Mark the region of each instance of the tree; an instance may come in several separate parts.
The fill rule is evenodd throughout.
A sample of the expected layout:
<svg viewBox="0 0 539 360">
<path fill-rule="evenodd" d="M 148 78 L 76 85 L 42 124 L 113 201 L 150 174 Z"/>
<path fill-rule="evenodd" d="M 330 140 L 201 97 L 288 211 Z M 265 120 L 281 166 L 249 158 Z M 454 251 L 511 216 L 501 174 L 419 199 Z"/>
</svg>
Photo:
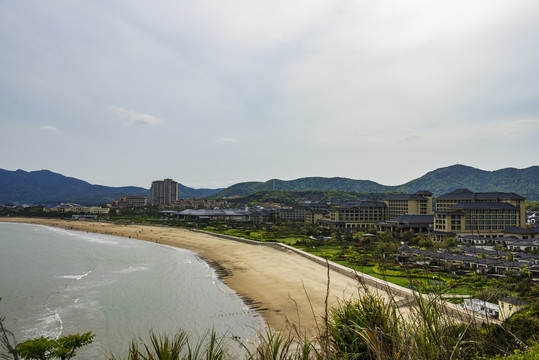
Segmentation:
<svg viewBox="0 0 539 360">
<path fill-rule="evenodd" d="M 18 344 L 15 348 L 16 353 L 25 359 L 45 360 L 57 358 L 62 360 L 66 360 L 70 359 L 76 355 L 76 350 L 91 343 L 92 343 L 94 335 L 91 331 L 81 335 L 77 334 L 72 334 L 63 336 L 56 339 L 51 339 L 47 337 L 42 337 L 28 340 L 22 343 Z"/>
<path fill-rule="evenodd" d="M 57 339 L 51 339 L 47 337 L 39 337 L 41 338 L 27 340 L 14 347 L 17 354 L 26 359 L 44 360 L 53 359 L 57 359 L 66 360 L 70 359 L 76 355 L 75 350 L 92 343 L 95 334 L 90 331 L 81 335 L 77 334 L 74 334 L 62 336 Z"/>
</svg>

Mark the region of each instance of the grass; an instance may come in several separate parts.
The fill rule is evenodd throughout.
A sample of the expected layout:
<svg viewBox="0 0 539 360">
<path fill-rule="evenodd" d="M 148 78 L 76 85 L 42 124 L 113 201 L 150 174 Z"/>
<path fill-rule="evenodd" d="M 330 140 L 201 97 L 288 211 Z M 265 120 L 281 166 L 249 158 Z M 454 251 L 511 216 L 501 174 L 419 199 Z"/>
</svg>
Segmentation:
<svg viewBox="0 0 539 360">
<path fill-rule="evenodd" d="M 290 328 L 283 332 L 276 332 L 270 329 L 260 335 L 256 344 L 244 344 L 246 360 L 331 360 L 335 359 L 354 360 L 364 359 L 371 360 L 422 360 L 439 359 L 443 360 L 500 359 L 500 355 L 512 355 L 511 359 L 520 359 L 524 360 L 537 358 L 537 332 L 527 330 L 530 324 L 525 324 L 519 333 L 514 326 L 522 322 L 517 316 L 527 316 L 539 329 L 538 304 L 533 304 L 528 312 L 521 311 L 505 322 L 502 326 L 491 324 L 481 328 L 474 318 L 457 319 L 439 300 L 439 295 L 428 297 L 415 296 L 415 305 L 408 308 L 406 312 L 401 312 L 389 289 L 387 298 L 371 293 L 359 282 L 365 295 L 358 299 L 342 302 L 319 319 L 317 333 L 312 339 L 308 339 L 295 328 Z M 214 331 L 208 332 L 203 339 L 195 343 L 191 343 L 187 334 L 181 330 L 173 336 L 151 333 L 148 343 L 135 338 L 128 347 L 129 353 L 126 360 L 220 360 L 239 359 L 238 355 L 231 354 L 227 338 L 217 336 Z M 4 336 L 0 338 L 0 359 L 19 359 L 18 355 L 11 353 L 10 333 L 1 326 Z M 110 360 L 117 360 L 112 354 Z M 516 316 L 516 321 L 510 322 Z M 52 357 L 38 357 L 47 359 Z"/>
<path fill-rule="evenodd" d="M 263 334 L 259 334 L 258 342 L 252 346 L 244 344 L 246 351 L 245 360 L 331 360 L 335 359 L 354 360 L 364 359 L 371 360 L 416 360 L 439 359 L 443 360 L 464 359 L 488 359 L 499 354 L 510 355 L 516 352 L 514 359 L 532 359 L 537 353 L 537 345 L 528 352 L 524 342 L 497 341 L 501 339 L 513 339 L 514 335 L 498 325 L 483 329 L 472 320 L 462 321 L 454 318 L 454 314 L 449 313 L 436 295 L 429 298 L 415 297 L 415 306 L 411 307 L 404 316 L 399 310 L 393 297 L 385 298 L 367 291 L 365 296 L 353 301 L 344 301 L 334 308 L 329 310 L 329 317 L 322 317 L 319 323 L 318 334 L 314 339 L 310 340 L 298 333 L 293 327 L 284 332 L 276 332 L 269 329 Z M 193 359 L 224 360 L 238 358 L 229 353 L 227 343 L 215 336 L 213 332 L 202 342 L 191 345 L 186 334 L 181 332 L 172 337 L 152 334 L 149 343 L 133 341 L 131 345 L 128 360 L 189 360 Z"/>
</svg>

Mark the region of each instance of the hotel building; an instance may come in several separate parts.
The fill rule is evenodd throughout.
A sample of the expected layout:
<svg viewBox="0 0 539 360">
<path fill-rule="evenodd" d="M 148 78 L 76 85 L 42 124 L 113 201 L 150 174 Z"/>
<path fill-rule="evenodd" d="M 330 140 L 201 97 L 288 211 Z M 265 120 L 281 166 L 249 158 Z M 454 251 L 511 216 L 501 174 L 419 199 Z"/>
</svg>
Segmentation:
<svg viewBox="0 0 539 360">
<path fill-rule="evenodd" d="M 460 189 L 443 195 L 436 199 L 436 209 L 434 215 L 434 230 L 431 234 L 435 240 L 442 240 L 447 237 L 457 235 L 461 236 L 472 235 L 493 238 L 504 236 L 504 232 L 506 228 L 517 226 L 524 227 L 526 222 L 525 213 L 525 198 L 514 193 L 491 192 L 487 193 L 474 193 L 466 189 Z"/>
<path fill-rule="evenodd" d="M 433 215 L 433 202 L 432 193 L 428 191 L 419 191 L 413 194 L 397 194 L 386 197 L 383 201 L 387 204 L 388 210 L 388 219 L 396 218 L 402 215 Z"/>
<path fill-rule="evenodd" d="M 352 229 L 367 229 L 373 227 L 378 223 L 385 220 L 387 217 L 387 206 L 384 202 L 380 202 L 368 200 L 361 200 L 357 201 L 351 201 L 338 205 L 332 207 L 327 210 L 328 214 L 322 219 L 317 222 L 323 227 L 329 228 Z"/>
<path fill-rule="evenodd" d="M 154 181 L 153 180 L 150 191 L 150 203 L 152 206 L 173 204 L 174 202 L 178 200 L 178 183 L 171 179 L 167 179 Z"/>
</svg>

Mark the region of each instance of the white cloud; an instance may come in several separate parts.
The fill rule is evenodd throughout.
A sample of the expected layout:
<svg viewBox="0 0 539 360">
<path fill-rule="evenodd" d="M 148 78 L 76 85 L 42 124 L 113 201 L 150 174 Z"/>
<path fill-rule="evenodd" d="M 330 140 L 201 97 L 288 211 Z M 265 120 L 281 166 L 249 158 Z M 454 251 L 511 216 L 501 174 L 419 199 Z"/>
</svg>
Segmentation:
<svg viewBox="0 0 539 360">
<path fill-rule="evenodd" d="M 409 136 L 408 136 L 402 141 L 405 142 L 409 143 L 417 141 L 421 139 L 421 137 L 417 135 L 411 135 Z"/>
<path fill-rule="evenodd" d="M 125 125 L 149 125 L 153 126 L 158 125 L 164 122 L 163 120 L 148 114 L 140 114 L 132 110 L 126 109 L 120 107 L 114 106 L 109 106 L 110 110 L 114 112 L 119 118 L 123 120 Z"/>
<path fill-rule="evenodd" d="M 214 141 L 216 142 L 219 143 L 238 143 L 238 140 L 233 138 L 228 138 L 224 137 L 222 138 L 218 138 Z"/>
<path fill-rule="evenodd" d="M 495 126 L 493 132 L 500 136 L 506 136 L 512 139 L 518 138 L 526 135 L 539 132 L 539 119 L 526 119 L 524 120 L 517 120 L 505 123 L 502 123 Z"/>
<path fill-rule="evenodd" d="M 486 123 L 473 123 L 462 125 L 457 128 L 445 129 L 440 129 L 436 135 L 431 134 L 431 137 L 438 138 L 443 135 L 450 138 L 459 139 L 478 139 L 507 140 L 513 140 L 522 138 L 528 135 L 533 136 L 539 132 L 539 119 L 518 119 L 520 120 L 504 121 L 498 121 Z"/>
<path fill-rule="evenodd" d="M 50 125 L 47 125 L 40 127 L 40 131 L 44 132 L 53 133 L 60 133 L 59 129 L 58 129 L 55 127 Z"/>
</svg>

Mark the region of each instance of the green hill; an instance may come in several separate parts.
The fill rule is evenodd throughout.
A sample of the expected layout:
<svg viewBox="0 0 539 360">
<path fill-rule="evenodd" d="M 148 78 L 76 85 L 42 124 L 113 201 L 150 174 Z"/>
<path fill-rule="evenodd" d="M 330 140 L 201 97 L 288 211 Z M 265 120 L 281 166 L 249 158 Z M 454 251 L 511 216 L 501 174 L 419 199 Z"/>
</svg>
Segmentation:
<svg viewBox="0 0 539 360">
<path fill-rule="evenodd" d="M 309 190 L 324 191 L 337 191 L 367 193 L 397 192 L 412 193 L 422 190 L 431 191 L 435 197 L 459 188 L 466 188 L 475 192 L 513 192 L 523 196 L 529 200 L 539 200 L 539 166 L 534 166 L 524 169 L 509 168 L 493 171 L 486 171 L 463 165 L 454 165 L 432 171 L 419 178 L 398 186 L 385 186 L 372 181 L 364 180 L 355 180 L 337 177 L 333 178 L 311 177 L 287 181 L 274 179 L 264 182 L 248 182 L 236 184 L 211 196 L 214 197 L 246 196 L 262 191 L 278 190 L 285 191 L 305 191 Z"/>
<path fill-rule="evenodd" d="M 320 177 L 309 177 L 292 180 L 273 179 L 265 182 L 247 182 L 236 184 L 225 189 L 193 189 L 180 184 L 178 188 L 179 198 L 189 198 L 246 196 L 261 192 L 266 192 L 258 196 L 265 201 L 271 201 L 272 196 L 269 192 L 275 191 L 294 192 L 330 192 L 326 194 L 305 193 L 293 196 L 299 198 L 315 201 L 329 197 L 337 198 L 343 196 L 353 197 L 366 194 L 392 193 L 397 192 L 412 193 L 422 190 L 432 191 L 435 197 L 459 188 L 466 188 L 475 192 L 513 192 L 523 196 L 528 200 L 539 200 L 539 165 L 523 169 L 508 168 L 494 171 L 486 171 L 463 165 L 454 165 L 432 171 L 419 178 L 397 186 L 385 186 L 369 180 L 356 180 L 339 177 L 328 178 Z M 117 199 L 122 195 L 149 195 L 149 190 L 139 187 L 128 186 L 124 187 L 110 187 L 90 184 L 84 181 L 45 170 L 27 172 L 22 170 L 12 171 L 0 169 L 0 204 L 14 203 L 29 204 L 57 204 L 61 202 L 74 202 L 88 205 L 105 203 Z M 285 198 L 291 195 L 282 193 Z M 344 192 L 338 196 L 336 192 Z"/>
<path fill-rule="evenodd" d="M 74 178 L 66 176 L 46 170 L 28 172 L 21 170 L 11 171 L 0 169 L 0 204 L 16 203 L 23 204 L 50 204 L 55 205 L 62 202 L 71 202 L 89 205 L 103 204 L 120 198 L 122 194 L 129 196 L 140 196 L 145 195 L 149 197 L 149 190 L 144 188 L 131 186 L 121 187 L 111 187 L 96 185 Z M 178 184 L 179 198 L 200 198 L 208 196 L 220 190 L 204 189 L 194 189 Z"/>
</svg>

